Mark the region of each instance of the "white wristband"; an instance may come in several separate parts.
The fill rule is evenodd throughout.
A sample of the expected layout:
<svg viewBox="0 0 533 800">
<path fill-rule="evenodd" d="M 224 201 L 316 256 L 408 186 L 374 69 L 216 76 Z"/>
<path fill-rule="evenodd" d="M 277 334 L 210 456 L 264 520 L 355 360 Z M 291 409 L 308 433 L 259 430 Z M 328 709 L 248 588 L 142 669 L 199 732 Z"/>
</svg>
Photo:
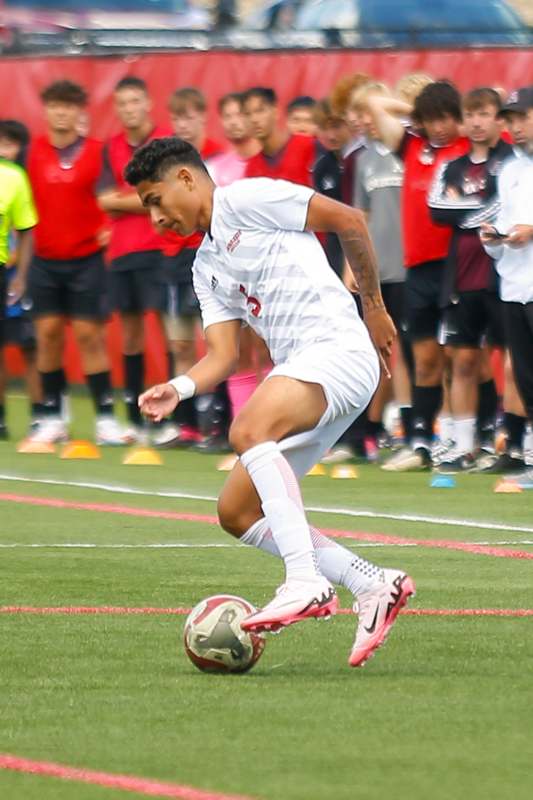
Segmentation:
<svg viewBox="0 0 533 800">
<path fill-rule="evenodd" d="M 183 374 L 169 381 L 169 382 L 176 390 L 179 396 L 180 401 L 186 400 L 193 397 L 196 391 L 196 385 L 192 379 L 188 375 Z"/>
</svg>

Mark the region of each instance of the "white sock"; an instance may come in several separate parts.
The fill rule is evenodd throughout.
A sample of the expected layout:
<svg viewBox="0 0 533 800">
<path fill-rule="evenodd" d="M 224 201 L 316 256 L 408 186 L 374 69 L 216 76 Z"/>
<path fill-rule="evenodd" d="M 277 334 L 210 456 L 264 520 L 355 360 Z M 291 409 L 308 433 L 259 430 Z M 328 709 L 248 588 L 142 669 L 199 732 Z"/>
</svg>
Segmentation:
<svg viewBox="0 0 533 800">
<path fill-rule="evenodd" d="M 472 453 L 474 449 L 474 445 L 476 422 L 475 418 L 454 418 L 455 446 L 457 452 L 461 454 Z"/>
<path fill-rule="evenodd" d="M 439 416 L 439 436 L 441 443 L 446 443 L 455 440 L 455 422 L 453 417 L 449 416 Z"/>
<path fill-rule="evenodd" d="M 382 569 L 361 558 L 322 534 L 317 529 L 310 527 L 311 535 L 319 568 L 324 575 L 332 583 L 340 585 L 349 590 L 354 596 L 361 592 L 369 589 L 381 577 Z M 239 541 L 254 547 L 279 558 L 280 554 L 266 518 L 262 518 L 249 528 Z"/>
<path fill-rule="evenodd" d="M 305 514 L 299 486 L 295 474 L 276 443 L 272 441 L 254 446 L 240 456 L 240 460 L 247 471 L 260 497 L 263 510 L 286 570 L 286 579 L 313 579 L 318 573 L 315 554 L 308 523 Z"/>
</svg>

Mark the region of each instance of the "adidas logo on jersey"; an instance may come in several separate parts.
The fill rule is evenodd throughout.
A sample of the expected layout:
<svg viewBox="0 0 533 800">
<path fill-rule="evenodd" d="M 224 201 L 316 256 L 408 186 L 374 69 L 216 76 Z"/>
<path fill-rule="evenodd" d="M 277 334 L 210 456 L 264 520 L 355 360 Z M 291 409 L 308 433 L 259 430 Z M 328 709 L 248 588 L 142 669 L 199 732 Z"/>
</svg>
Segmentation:
<svg viewBox="0 0 533 800">
<path fill-rule="evenodd" d="M 219 282 L 215 275 L 212 275 L 211 280 L 211 287 L 212 291 L 215 291 L 219 283 Z"/>
</svg>

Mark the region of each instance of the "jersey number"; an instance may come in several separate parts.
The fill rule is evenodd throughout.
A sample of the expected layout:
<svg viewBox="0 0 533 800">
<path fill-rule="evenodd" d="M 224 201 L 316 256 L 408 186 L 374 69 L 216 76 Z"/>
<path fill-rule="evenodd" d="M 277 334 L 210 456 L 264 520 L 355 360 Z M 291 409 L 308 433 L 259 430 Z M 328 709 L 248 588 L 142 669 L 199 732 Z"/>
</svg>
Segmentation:
<svg viewBox="0 0 533 800">
<path fill-rule="evenodd" d="M 243 285 L 239 285 L 239 291 L 247 298 L 247 305 L 251 305 L 251 314 L 256 317 L 258 317 L 261 311 L 262 306 L 260 301 L 256 298 L 248 295 Z"/>
</svg>

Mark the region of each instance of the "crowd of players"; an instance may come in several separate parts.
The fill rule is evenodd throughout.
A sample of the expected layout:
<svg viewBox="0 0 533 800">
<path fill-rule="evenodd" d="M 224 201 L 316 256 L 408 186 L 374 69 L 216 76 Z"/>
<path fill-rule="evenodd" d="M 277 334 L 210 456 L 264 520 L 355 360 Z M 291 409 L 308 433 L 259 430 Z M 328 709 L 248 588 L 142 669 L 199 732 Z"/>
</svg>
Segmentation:
<svg viewBox="0 0 533 800">
<path fill-rule="evenodd" d="M 148 86 L 138 77 L 125 77 L 114 88 L 115 112 L 123 130 L 103 145 L 87 133 L 87 92 L 69 79 L 54 82 L 41 93 L 47 133 L 31 140 L 27 128 L 16 120 L 0 120 L 0 265 L 0 305 L 5 308 L 1 339 L 19 346 L 24 353 L 31 410 L 30 437 L 41 442 L 66 441 L 64 347 L 66 322 L 71 324 L 96 412 L 96 441 L 101 444 L 125 444 L 150 438 L 155 446 L 191 446 L 205 451 L 224 450 L 229 424 L 270 365 L 265 345 L 247 329 L 242 330 L 239 371 L 211 395 L 182 401 L 171 419 L 146 430 L 136 401 L 145 386 L 145 311 L 158 313 L 167 346 L 169 376 L 186 372 L 197 358 L 199 310 L 192 283 L 192 265 L 202 234 L 184 238 L 171 231 L 154 231 L 136 193 L 125 182 L 124 169 L 137 148 L 152 139 L 173 134 L 195 146 L 208 165 L 213 180 L 221 187 L 241 178 L 266 176 L 313 186 L 321 193 L 364 210 L 379 263 L 382 295 L 399 334 L 392 360 L 365 415 L 349 429 L 324 460 L 335 461 L 357 456 L 375 459 L 379 448 L 401 440 L 404 446 L 391 453 L 381 466 L 388 471 L 420 470 L 436 465 L 442 471 L 514 472 L 525 468 L 529 422 L 533 422 L 533 88 L 526 86 L 508 97 L 501 90 L 478 88 L 461 95 L 451 83 L 420 74 L 407 75 L 392 89 L 363 73 L 340 79 L 327 99 L 298 97 L 282 110 L 273 89 L 261 86 L 222 97 L 217 103 L 225 141 L 212 140 L 206 132 L 207 100 L 197 88 L 179 88 L 168 100 L 169 119 L 154 123 Z M 117 312 L 121 321 L 127 426 L 116 419 L 104 327 L 111 311 Z M 358 298 L 337 237 L 327 234 L 322 241 L 331 267 Z M 506 354 L 503 398 L 498 396 L 492 371 L 491 348 L 499 348 Z M 0 369 L 0 437 L 8 437 L 4 411 L 5 373 Z M 394 432 L 383 425 L 384 409 L 392 399 L 399 416 Z M 496 436 L 499 426 L 505 431 L 505 443 L 497 453 Z M 434 445 L 438 419 L 439 445 Z"/>
</svg>

